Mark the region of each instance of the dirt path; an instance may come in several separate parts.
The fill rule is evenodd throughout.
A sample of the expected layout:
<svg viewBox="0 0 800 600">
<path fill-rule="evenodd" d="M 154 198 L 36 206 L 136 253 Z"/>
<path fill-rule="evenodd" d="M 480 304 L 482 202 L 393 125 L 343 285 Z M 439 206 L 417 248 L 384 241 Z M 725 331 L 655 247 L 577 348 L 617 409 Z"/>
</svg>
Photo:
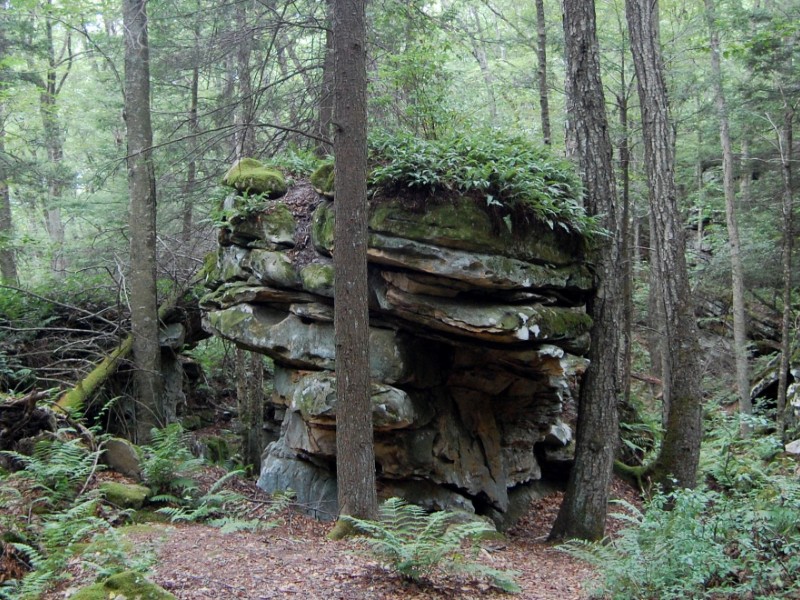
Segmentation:
<svg viewBox="0 0 800 600">
<path fill-rule="evenodd" d="M 427 587 L 409 583 L 390 573 L 361 551 L 357 541 L 333 542 L 324 537 L 331 524 L 321 524 L 299 515 L 286 515 L 278 527 L 261 533 L 241 532 L 224 535 L 218 529 L 201 525 L 165 526 L 134 534 L 137 543 L 150 546 L 157 556 L 151 578 L 182 600 L 299 598 L 320 600 L 456 598 L 518 598 L 542 600 L 570 600 L 584 597 L 592 572 L 588 566 L 545 543 L 544 539 L 561 498 L 555 496 L 533 503 L 529 513 L 504 541 L 486 543 L 477 560 L 492 567 L 519 571 L 517 581 L 524 591 L 516 596 L 505 595 L 484 583 L 462 579 L 434 579 Z"/>
</svg>

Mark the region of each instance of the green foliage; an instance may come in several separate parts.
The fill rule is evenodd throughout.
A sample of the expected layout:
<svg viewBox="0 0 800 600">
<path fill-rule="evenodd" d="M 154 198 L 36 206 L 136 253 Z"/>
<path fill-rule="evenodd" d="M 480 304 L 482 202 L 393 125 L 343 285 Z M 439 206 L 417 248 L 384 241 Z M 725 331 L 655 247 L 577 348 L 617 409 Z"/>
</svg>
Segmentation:
<svg viewBox="0 0 800 600">
<path fill-rule="evenodd" d="M 463 549 L 464 541 L 475 541 L 495 531 L 492 527 L 482 521 L 455 522 L 456 515 L 445 511 L 430 513 L 415 505 L 408 504 L 398 498 L 392 498 L 383 503 L 379 521 L 364 520 L 345 515 L 340 517 L 367 537 L 367 542 L 376 557 L 387 562 L 391 568 L 409 580 L 418 581 L 437 571 L 448 573 L 462 573 L 488 579 L 494 585 L 508 592 L 516 592 L 520 589 L 514 581 L 514 573 L 488 568 L 466 558 Z"/>
<path fill-rule="evenodd" d="M 24 465 L 24 469 L 11 476 L 27 479 L 32 482 L 34 488 L 42 493 L 38 500 L 56 508 L 72 501 L 82 485 L 86 483 L 91 473 L 98 468 L 96 451 L 90 451 L 81 438 L 63 439 L 63 437 L 75 432 L 71 430 L 60 430 L 53 439 L 42 439 L 36 443 L 32 456 L 27 456 L 17 452 L 6 451 L 2 453 Z"/>
<path fill-rule="evenodd" d="M 305 150 L 294 147 L 283 151 L 277 154 L 265 162 L 265 166 L 273 167 L 297 177 L 308 177 L 319 165 L 321 159 L 310 150 Z"/>
<path fill-rule="evenodd" d="M 173 423 L 162 429 L 151 429 L 151 443 L 142 449 L 143 454 L 141 464 L 142 473 L 145 483 L 153 489 L 156 497 L 166 495 L 185 497 L 190 497 L 197 489 L 197 483 L 191 476 L 201 468 L 203 460 L 194 456 L 189 449 L 189 438 L 179 423 Z"/>
<path fill-rule="evenodd" d="M 504 208 L 555 228 L 590 233 L 596 230 L 594 220 L 587 217 L 580 203 L 580 185 L 572 165 L 552 155 L 548 149 L 522 137 L 505 136 L 494 131 L 478 135 L 460 136 L 434 141 L 423 140 L 407 135 L 376 135 L 370 139 L 370 157 L 372 165 L 370 184 L 372 188 L 421 190 L 430 192 L 447 191 L 476 195 L 484 199 L 486 206 Z"/>
<path fill-rule="evenodd" d="M 775 456 L 781 445 L 773 435 L 755 436 L 744 441 L 738 438 L 739 420 L 717 413 L 710 420 L 712 432 L 704 449 L 703 468 L 710 485 L 694 490 L 679 490 L 670 494 L 656 493 L 641 511 L 623 502 L 624 514 L 613 515 L 629 524 L 613 540 L 603 543 L 570 542 L 564 550 L 596 565 L 601 573 L 600 592 L 611 598 L 758 598 L 793 597 L 800 593 L 800 583 L 795 575 L 800 567 L 800 525 L 796 512 L 800 502 L 800 484 L 793 473 L 793 465 L 784 465 Z"/>
</svg>

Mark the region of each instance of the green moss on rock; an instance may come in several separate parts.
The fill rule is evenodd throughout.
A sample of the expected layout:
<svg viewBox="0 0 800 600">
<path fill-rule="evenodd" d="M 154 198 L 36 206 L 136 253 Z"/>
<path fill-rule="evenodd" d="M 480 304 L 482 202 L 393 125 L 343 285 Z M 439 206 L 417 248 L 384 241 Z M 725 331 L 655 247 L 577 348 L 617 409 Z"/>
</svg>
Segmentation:
<svg viewBox="0 0 800 600">
<path fill-rule="evenodd" d="M 278 170 L 266 167 L 257 160 L 250 158 L 242 158 L 231 167 L 223 178 L 222 183 L 243 192 L 250 194 L 263 194 L 271 198 L 282 196 L 287 190 L 287 185 L 283 176 Z"/>
<path fill-rule="evenodd" d="M 325 162 L 316 169 L 310 176 L 310 181 L 315 190 L 319 193 L 332 198 L 334 195 L 335 184 L 334 171 L 334 162 Z"/>
<path fill-rule="evenodd" d="M 104 581 L 82 589 L 70 596 L 72 600 L 107 600 L 111 597 L 115 600 L 175 600 L 176 597 L 159 586 L 147 580 L 143 574 L 133 571 L 126 571 L 112 576 Z"/>
<path fill-rule="evenodd" d="M 147 498 L 151 493 L 150 489 L 142 485 L 121 483 L 117 482 L 105 482 L 100 485 L 100 489 L 104 495 L 107 501 L 116 506 L 123 508 L 132 508 L 137 509 L 141 508 Z"/>
<path fill-rule="evenodd" d="M 332 264 L 311 263 L 303 268 L 300 273 L 303 289 L 309 292 L 332 298 L 334 283 L 334 269 Z"/>
<path fill-rule="evenodd" d="M 329 255 L 331 254 L 334 244 L 334 211 L 332 202 L 323 202 L 315 209 L 312 219 L 311 236 L 314 247 L 318 252 Z"/>
</svg>

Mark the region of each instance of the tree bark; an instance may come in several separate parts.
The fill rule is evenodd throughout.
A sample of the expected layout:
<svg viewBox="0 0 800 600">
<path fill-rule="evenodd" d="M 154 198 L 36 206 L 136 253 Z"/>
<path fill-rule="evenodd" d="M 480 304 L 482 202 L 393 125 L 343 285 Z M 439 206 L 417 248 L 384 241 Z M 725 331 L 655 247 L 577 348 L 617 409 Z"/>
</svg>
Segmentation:
<svg viewBox="0 0 800 600">
<path fill-rule="evenodd" d="M 331 24 L 332 0 L 326 0 L 327 15 L 329 24 L 326 30 L 326 37 L 325 52 L 323 61 L 322 84 L 320 94 L 318 114 L 319 120 L 318 133 L 322 139 L 331 139 L 331 125 L 333 117 L 334 71 L 333 31 Z M 318 142 L 316 149 L 316 154 L 321 157 L 329 155 L 332 151 L 331 143 Z"/>
<path fill-rule="evenodd" d="M 335 192 L 334 307 L 337 389 L 337 472 L 340 513 L 363 518 L 375 518 L 377 514 L 372 416 L 370 400 L 369 325 L 367 277 L 367 221 L 366 184 L 367 168 L 366 37 L 365 0 L 333 0 L 333 11 L 335 71 L 334 116 L 336 131 L 334 142 L 336 188 Z"/>
<path fill-rule="evenodd" d="M 7 158 L 5 154 L 5 103 L 0 99 L 0 283 L 11 284 L 16 284 L 18 278 L 17 273 L 15 251 L 13 245 L 13 226 L 8 177 Z M 4 55 L 2 45 L 2 32 L 0 32 L 0 61 Z M 4 83 L 0 78 L 0 96 L 3 91 Z"/>
<path fill-rule="evenodd" d="M 740 251 L 740 242 L 735 201 L 735 185 L 733 155 L 727 105 L 722 82 L 722 74 L 720 60 L 720 43 L 716 20 L 714 0 L 705 0 L 706 19 L 709 32 L 711 56 L 711 77 L 719 126 L 722 154 L 723 184 L 731 266 L 732 284 L 734 348 L 738 402 L 740 415 L 752 416 L 752 405 L 750 397 L 750 389 L 747 344 L 747 330 L 744 281 L 744 273 Z M 752 431 L 752 426 L 744 419 L 741 423 L 741 435 L 749 435 Z"/>
<path fill-rule="evenodd" d="M 623 283 L 620 270 L 621 250 L 611 141 L 609 135 L 600 70 L 594 0 L 563 0 L 563 11 L 567 72 L 567 112 L 573 128 L 575 145 L 584 183 L 585 200 L 587 212 L 600 218 L 602 227 L 610 234 L 598 237 L 595 243 L 596 273 L 596 292 L 587 307 L 593 319 L 592 342 L 589 354 L 590 363 L 580 389 L 575 457 L 564 499 L 550 535 L 551 539 L 577 538 L 600 539 L 604 532 L 612 471 L 618 433 L 617 406 L 621 387 L 617 362 L 620 345 L 620 325 L 623 305 L 621 298 Z"/>
<path fill-rule="evenodd" d="M 260 472 L 262 452 L 264 448 L 263 418 L 264 404 L 264 371 L 263 358 L 261 354 L 237 348 L 236 353 L 236 376 L 237 398 L 241 431 L 243 463 L 250 468 L 256 474 Z"/>
<path fill-rule="evenodd" d="M 792 263 L 794 231 L 792 172 L 793 150 L 793 131 L 794 109 L 790 99 L 785 98 L 784 115 L 782 127 L 779 136 L 779 142 L 783 188 L 782 201 L 783 238 L 782 245 L 783 299 L 781 333 L 781 354 L 778 386 L 777 407 L 777 419 L 780 435 L 784 436 L 787 429 L 792 426 L 792 407 L 787 405 L 787 389 L 790 364 L 793 347 L 791 330 L 792 312 Z"/>
<path fill-rule="evenodd" d="M 131 326 L 137 402 L 135 431 L 137 442 L 141 443 L 149 439 L 151 428 L 165 425 L 162 402 L 162 383 L 160 371 L 160 350 L 158 336 L 159 327 L 156 280 L 156 194 L 152 152 L 152 133 L 150 107 L 150 84 L 146 0 L 123 0 L 123 14 L 125 53 L 125 113 L 127 132 L 127 159 L 130 206 L 131 270 L 129 278 L 129 293 L 131 308 Z"/>
<path fill-rule="evenodd" d="M 546 145 L 550 145 L 552 141 L 551 132 L 548 86 L 547 77 L 547 63 L 546 44 L 547 44 L 545 15 L 544 6 L 544 0 L 536 0 L 537 26 L 537 75 L 539 91 L 540 116 L 543 140 Z"/>
<path fill-rule="evenodd" d="M 668 489 L 675 487 L 694 487 L 696 480 L 702 436 L 702 400 L 700 384 L 699 349 L 685 257 L 684 231 L 677 205 L 677 192 L 674 175 L 674 154 L 673 135 L 669 119 L 666 87 L 659 38 L 657 0 L 626 0 L 626 13 L 642 114 L 645 163 L 647 172 L 653 237 L 651 244 L 655 258 L 658 289 L 664 314 L 665 338 L 662 376 L 665 395 L 669 400 L 666 429 L 661 451 L 654 467 L 653 477 Z"/>
</svg>

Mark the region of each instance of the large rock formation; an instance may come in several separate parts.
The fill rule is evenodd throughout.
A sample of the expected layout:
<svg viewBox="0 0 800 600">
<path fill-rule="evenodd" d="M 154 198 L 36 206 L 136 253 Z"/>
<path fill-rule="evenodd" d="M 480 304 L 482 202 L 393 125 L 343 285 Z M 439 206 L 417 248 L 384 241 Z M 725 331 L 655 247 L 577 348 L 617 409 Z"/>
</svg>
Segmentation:
<svg viewBox="0 0 800 600">
<path fill-rule="evenodd" d="M 582 306 L 592 286 L 580 236 L 545 226 L 516 227 L 513 235 L 502 220 L 496 223 L 475 199 L 463 197 L 411 202 L 400 197 L 371 201 L 369 252 L 372 399 L 379 492 L 438 508 L 460 508 L 500 517 L 509 511 L 514 492 L 541 478 L 540 460 L 548 447 L 568 444 L 571 432 L 559 421 L 570 373 L 581 366 L 591 323 Z M 270 356 L 275 363 L 274 392 L 267 400 L 279 438 L 265 450 L 259 485 L 269 491 L 293 488 L 299 501 L 323 519 L 337 514 L 335 471 L 336 374 L 334 368 L 333 287 L 333 203 L 302 181 L 281 198 L 253 204 L 251 199 L 232 195 L 225 203 L 231 217 L 220 235 L 220 248 L 206 282 L 214 290 L 203 299 L 206 329 L 243 347 Z"/>
</svg>

